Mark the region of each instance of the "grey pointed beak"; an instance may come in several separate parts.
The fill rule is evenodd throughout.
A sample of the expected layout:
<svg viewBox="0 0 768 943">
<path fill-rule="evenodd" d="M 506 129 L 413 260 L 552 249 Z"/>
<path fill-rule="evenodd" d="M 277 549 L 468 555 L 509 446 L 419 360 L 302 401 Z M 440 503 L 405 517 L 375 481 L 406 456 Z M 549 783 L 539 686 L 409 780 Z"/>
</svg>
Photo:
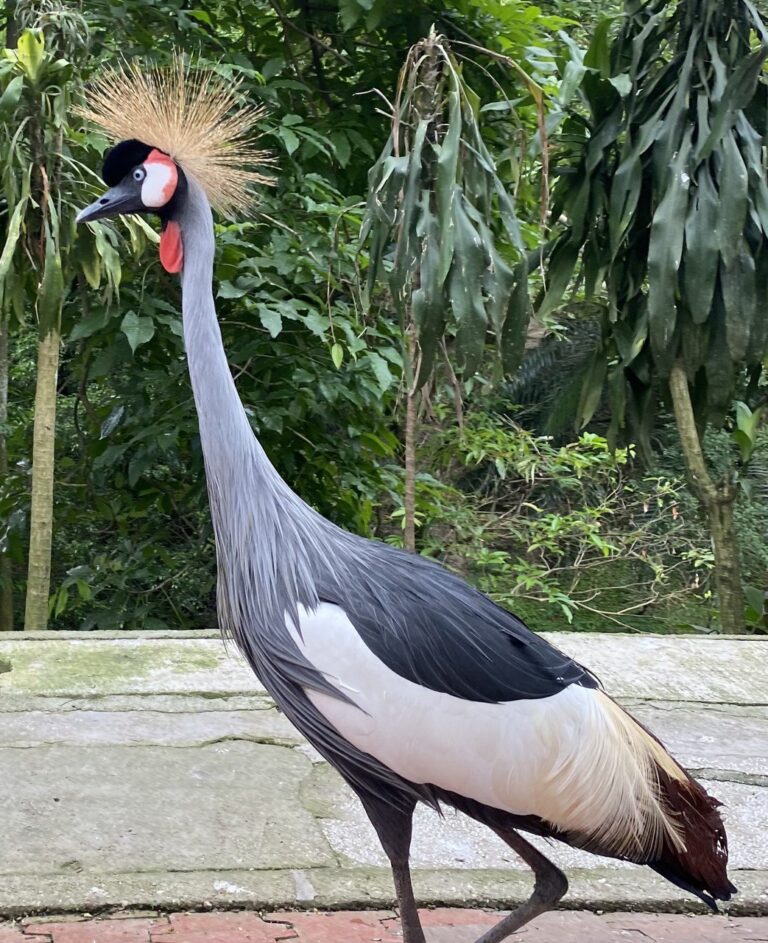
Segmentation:
<svg viewBox="0 0 768 943">
<path fill-rule="evenodd" d="M 135 186 L 132 181 L 128 183 L 124 182 L 109 190 L 95 202 L 80 211 L 76 218 L 76 223 L 90 222 L 119 215 L 147 211 L 141 200 L 140 187 Z"/>
</svg>

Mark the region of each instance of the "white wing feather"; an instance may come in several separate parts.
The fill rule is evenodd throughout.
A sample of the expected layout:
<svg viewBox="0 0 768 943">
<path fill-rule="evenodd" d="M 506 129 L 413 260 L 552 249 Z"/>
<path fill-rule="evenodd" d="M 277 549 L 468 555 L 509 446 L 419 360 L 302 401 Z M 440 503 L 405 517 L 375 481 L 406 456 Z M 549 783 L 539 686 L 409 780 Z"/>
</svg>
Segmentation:
<svg viewBox="0 0 768 943">
<path fill-rule="evenodd" d="M 309 689 L 306 694 L 343 737 L 413 783 L 428 783 L 518 815 L 535 815 L 566 832 L 586 837 L 604 850 L 634 858 L 658 851 L 665 835 L 680 848 L 679 831 L 659 798 L 657 765 L 676 780 L 685 775 L 663 748 L 601 690 L 572 685 L 552 697 L 492 704 L 466 700 L 425 688 L 396 674 L 367 647 L 341 607 L 323 602 L 315 611 L 301 610 L 298 628 L 288 624 L 298 646 L 315 667 L 352 699 L 352 704 Z"/>
</svg>

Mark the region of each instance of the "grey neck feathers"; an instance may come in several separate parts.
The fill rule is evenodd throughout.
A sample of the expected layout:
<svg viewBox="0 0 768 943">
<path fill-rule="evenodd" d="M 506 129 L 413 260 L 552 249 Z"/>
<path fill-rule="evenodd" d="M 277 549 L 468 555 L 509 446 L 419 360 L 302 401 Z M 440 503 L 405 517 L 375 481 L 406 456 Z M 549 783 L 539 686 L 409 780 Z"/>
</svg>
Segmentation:
<svg viewBox="0 0 768 943">
<path fill-rule="evenodd" d="M 253 434 L 230 373 L 215 312 L 212 290 L 214 235 L 210 209 L 204 193 L 191 177 L 188 193 L 177 219 L 181 228 L 184 256 L 182 279 L 184 337 L 199 423 L 217 551 L 219 581 L 217 599 L 222 632 L 233 638 L 281 709 L 327 759 L 332 760 L 344 776 L 358 787 L 397 804 L 400 793 L 421 796 L 425 788 L 410 785 L 366 753 L 357 750 L 334 730 L 306 696 L 307 687 L 350 702 L 350 692 L 336 688 L 333 678 L 320 673 L 300 651 L 286 621 L 290 619 L 299 627 L 299 607 L 315 608 L 320 598 L 335 601 L 351 612 L 355 600 L 384 600 L 384 612 L 393 611 L 382 588 L 377 591 L 375 546 L 340 530 L 308 507 L 282 481 Z M 367 595 L 361 581 L 371 586 Z M 424 796 L 436 806 L 430 792 Z M 411 810 L 411 798 L 404 804 Z"/>
<path fill-rule="evenodd" d="M 182 304 L 185 345 L 200 428 L 210 504 L 216 538 L 219 578 L 218 604 L 222 628 L 241 644 L 250 641 L 249 631 L 284 622 L 285 613 L 294 612 L 299 604 L 313 606 L 317 602 L 316 587 L 319 569 L 326 554 L 323 533 L 338 530 L 301 501 L 281 479 L 252 432 L 230 372 L 217 319 L 212 289 L 215 242 L 211 212 L 206 196 L 198 184 L 190 177 L 187 197 L 178 215 L 183 240 Z"/>
<path fill-rule="evenodd" d="M 212 285 L 215 242 L 211 211 L 204 193 L 194 180 L 190 179 L 187 199 L 180 213 L 184 255 L 184 263 L 181 279 L 184 335 L 189 367 L 206 461 L 217 476 L 229 476 L 254 454 L 256 443 L 229 369 L 215 310 Z"/>
</svg>

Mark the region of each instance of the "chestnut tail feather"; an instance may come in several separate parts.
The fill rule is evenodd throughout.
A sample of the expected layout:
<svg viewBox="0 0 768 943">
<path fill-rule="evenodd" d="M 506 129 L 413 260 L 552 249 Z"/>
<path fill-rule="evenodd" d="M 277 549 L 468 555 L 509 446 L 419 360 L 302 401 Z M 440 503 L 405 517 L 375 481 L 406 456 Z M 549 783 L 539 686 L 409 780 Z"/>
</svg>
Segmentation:
<svg viewBox="0 0 768 943">
<path fill-rule="evenodd" d="M 685 843 L 685 849 L 676 848 L 666 840 L 661 853 L 647 864 L 672 883 L 696 895 L 716 912 L 717 908 L 715 901 L 728 901 L 737 890 L 727 877 L 728 848 L 725 828 L 718 809 L 722 803 L 707 794 L 703 787 L 687 774 L 685 779 L 675 780 L 662 769 L 658 769 L 659 786 L 664 805 L 680 824 L 681 836 Z"/>
</svg>

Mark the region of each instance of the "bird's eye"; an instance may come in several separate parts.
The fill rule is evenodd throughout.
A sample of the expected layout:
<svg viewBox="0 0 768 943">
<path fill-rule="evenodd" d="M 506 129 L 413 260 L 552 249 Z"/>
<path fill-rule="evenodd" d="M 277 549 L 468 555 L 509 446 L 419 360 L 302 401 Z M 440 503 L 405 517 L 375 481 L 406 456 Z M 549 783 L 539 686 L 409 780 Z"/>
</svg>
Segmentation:
<svg viewBox="0 0 768 943">
<path fill-rule="evenodd" d="M 144 180 L 146 176 L 146 172 L 143 167 L 138 167 L 134 169 L 132 175 L 134 180 L 140 182 Z"/>
</svg>

